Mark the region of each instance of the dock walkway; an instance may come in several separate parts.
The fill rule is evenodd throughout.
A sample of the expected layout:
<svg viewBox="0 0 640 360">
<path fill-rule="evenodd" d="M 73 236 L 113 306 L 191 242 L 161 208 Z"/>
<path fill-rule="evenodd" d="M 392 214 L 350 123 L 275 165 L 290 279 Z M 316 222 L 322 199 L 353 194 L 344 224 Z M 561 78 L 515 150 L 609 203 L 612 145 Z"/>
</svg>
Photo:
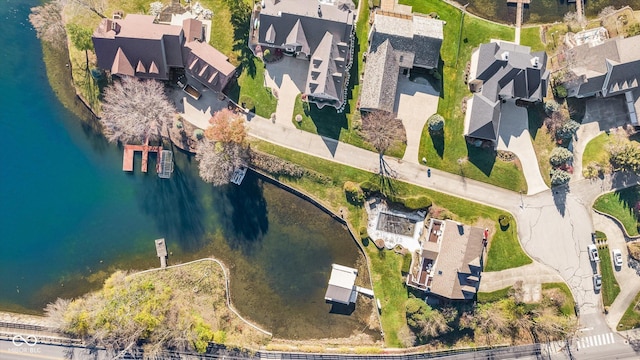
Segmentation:
<svg viewBox="0 0 640 360">
<path fill-rule="evenodd" d="M 142 156 L 141 171 L 146 173 L 148 168 L 148 160 L 149 152 L 155 152 L 161 154 L 162 150 L 162 146 L 136 145 L 124 145 L 123 164 L 123 171 L 133 171 L 134 153 L 138 151 L 142 152 Z M 158 159 L 159 164 L 162 159 Z"/>
</svg>

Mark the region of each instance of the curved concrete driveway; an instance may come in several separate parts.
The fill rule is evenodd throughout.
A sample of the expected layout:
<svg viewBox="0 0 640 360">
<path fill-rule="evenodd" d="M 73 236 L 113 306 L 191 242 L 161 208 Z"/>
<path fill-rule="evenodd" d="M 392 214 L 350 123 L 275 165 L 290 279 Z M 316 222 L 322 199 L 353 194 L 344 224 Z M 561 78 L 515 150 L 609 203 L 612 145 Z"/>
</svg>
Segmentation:
<svg viewBox="0 0 640 360">
<path fill-rule="evenodd" d="M 540 285 L 544 283 L 565 282 L 558 273 L 541 263 L 534 261 L 533 263 L 515 268 L 494 272 L 483 272 L 479 290 L 481 292 L 491 292 L 505 288 L 509 286 L 513 286 L 517 281 L 522 281 L 524 286 L 531 286 Z"/>
<path fill-rule="evenodd" d="M 510 151 L 517 155 L 522 166 L 528 189 L 527 195 L 539 193 L 548 189 L 540 173 L 538 162 L 528 129 L 528 114 L 525 108 L 516 106 L 514 101 L 507 101 L 501 105 L 501 118 L 499 130 L 499 136 L 497 149 Z"/>
<path fill-rule="evenodd" d="M 304 89 L 309 65 L 308 61 L 285 56 L 281 60 L 275 63 L 267 64 L 265 74 L 265 85 L 274 90 L 278 97 L 276 112 L 276 123 L 289 128 L 296 128 L 292 121 L 296 98 Z"/>
</svg>

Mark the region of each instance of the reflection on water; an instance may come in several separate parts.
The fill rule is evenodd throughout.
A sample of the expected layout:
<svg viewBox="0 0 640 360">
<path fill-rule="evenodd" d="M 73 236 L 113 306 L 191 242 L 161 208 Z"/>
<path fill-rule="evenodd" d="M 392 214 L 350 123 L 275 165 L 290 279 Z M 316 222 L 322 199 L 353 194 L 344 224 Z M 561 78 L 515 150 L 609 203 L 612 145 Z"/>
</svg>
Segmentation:
<svg viewBox="0 0 640 360">
<path fill-rule="evenodd" d="M 175 170 L 170 180 L 159 179 L 155 173 L 152 155 L 149 174 L 140 174 L 140 153 L 134 163 L 136 170 L 132 175 L 122 171 L 122 149 L 106 142 L 101 135 L 61 106 L 46 81 L 40 46 L 26 19 L 30 7 L 39 4 L 37 0 L 8 0 L 0 9 L 4 33 L 0 40 L 0 96 L 4 112 L 0 120 L 0 140 L 4 146 L 2 175 L 0 181 L 0 308 L 37 312 L 57 297 L 74 297 L 101 286 L 104 279 L 116 269 L 142 269 L 159 266 L 153 240 L 160 237 L 167 238 L 170 264 L 207 256 L 219 258 L 230 267 L 233 303 L 245 315 L 273 332 L 278 337 L 300 338 L 350 335 L 361 331 L 373 308 L 371 303 L 362 302 L 351 316 L 329 314 L 330 306 L 323 301 L 332 262 L 361 267 L 361 278 L 367 278 L 363 259 L 349 233 L 329 216 L 312 205 L 250 174 L 242 185 L 215 188 L 199 180 L 194 158 L 174 149 Z M 15 54 L 20 54 L 20 61 L 15 61 Z"/>
</svg>

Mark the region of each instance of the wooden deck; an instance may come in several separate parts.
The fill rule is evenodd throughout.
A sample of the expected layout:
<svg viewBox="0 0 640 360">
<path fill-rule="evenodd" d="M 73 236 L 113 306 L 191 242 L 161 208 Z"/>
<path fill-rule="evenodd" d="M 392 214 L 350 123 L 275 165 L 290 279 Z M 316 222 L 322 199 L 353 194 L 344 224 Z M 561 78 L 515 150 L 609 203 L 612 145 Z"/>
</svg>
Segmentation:
<svg viewBox="0 0 640 360">
<path fill-rule="evenodd" d="M 161 155 L 162 147 L 160 146 L 138 145 L 124 145 L 123 164 L 123 171 L 133 171 L 134 155 L 136 151 L 142 152 L 142 156 L 141 171 L 146 173 L 148 169 L 148 160 L 149 152 L 155 152 Z M 162 158 L 158 158 L 158 162 L 160 162 Z"/>
</svg>

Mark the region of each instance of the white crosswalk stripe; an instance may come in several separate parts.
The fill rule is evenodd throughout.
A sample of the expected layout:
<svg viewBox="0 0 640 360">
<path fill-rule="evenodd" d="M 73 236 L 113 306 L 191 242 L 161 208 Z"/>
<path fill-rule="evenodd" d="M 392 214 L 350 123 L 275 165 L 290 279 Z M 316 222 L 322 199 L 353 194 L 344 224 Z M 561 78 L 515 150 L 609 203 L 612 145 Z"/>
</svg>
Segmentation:
<svg viewBox="0 0 640 360">
<path fill-rule="evenodd" d="M 615 343 L 615 338 L 613 333 L 607 333 L 605 334 L 599 334 L 581 338 L 577 339 L 576 343 L 578 349 L 592 347 L 607 345 Z"/>
</svg>

